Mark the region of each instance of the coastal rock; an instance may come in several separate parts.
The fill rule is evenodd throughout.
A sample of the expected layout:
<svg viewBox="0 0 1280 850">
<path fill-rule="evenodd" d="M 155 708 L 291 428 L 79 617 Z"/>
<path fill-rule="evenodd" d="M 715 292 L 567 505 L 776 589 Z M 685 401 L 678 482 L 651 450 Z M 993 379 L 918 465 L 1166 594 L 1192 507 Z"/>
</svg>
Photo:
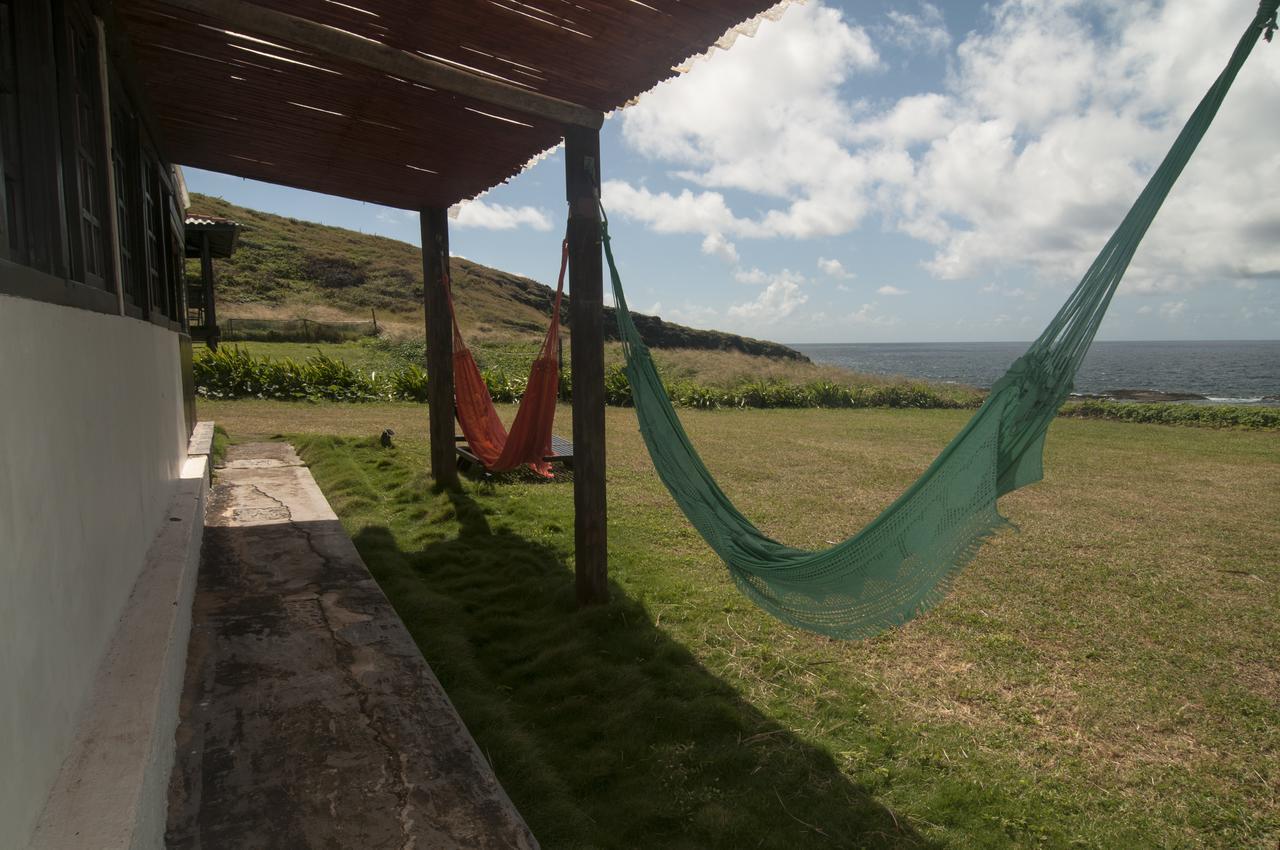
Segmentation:
<svg viewBox="0 0 1280 850">
<path fill-rule="evenodd" d="M 1149 402 L 1205 401 L 1208 397 L 1200 394 L 1184 392 L 1165 392 L 1153 390 L 1137 389 L 1115 389 L 1099 393 L 1073 394 L 1074 398 L 1085 400 L 1107 400 Z"/>
</svg>

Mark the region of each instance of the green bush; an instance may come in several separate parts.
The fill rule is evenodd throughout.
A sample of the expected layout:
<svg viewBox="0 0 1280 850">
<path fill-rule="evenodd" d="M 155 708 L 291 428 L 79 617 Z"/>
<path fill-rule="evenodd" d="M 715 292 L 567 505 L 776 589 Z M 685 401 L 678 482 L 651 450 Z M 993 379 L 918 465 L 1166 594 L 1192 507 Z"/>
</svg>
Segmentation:
<svg viewBox="0 0 1280 850">
<path fill-rule="evenodd" d="M 1259 430 L 1280 430 L 1280 409 L 1221 405 L 1198 405 L 1178 403 L 1130 403 L 1099 401 L 1086 401 L 1064 405 L 1059 414 L 1068 417 L 1105 419 L 1129 422 Z"/>
<path fill-rule="evenodd" d="M 367 401 L 391 397 L 386 381 L 379 382 L 375 373 L 367 377 L 351 368 L 348 364 L 318 352 L 301 362 L 286 358 L 281 359 L 257 358 L 236 346 L 222 346 L 215 352 L 206 350 L 195 358 L 193 365 L 197 393 L 210 398 L 229 398 L 252 397 L 268 399 L 305 400 Z"/>
<path fill-rule="evenodd" d="M 386 400 L 427 401 L 427 373 L 413 362 L 382 374 L 357 372 L 344 362 L 318 353 L 300 362 L 287 358 L 256 357 L 234 346 L 223 346 L 216 352 L 203 351 L 193 361 L 198 394 L 217 399 L 252 397 L 269 399 L 359 401 Z M 753 381 L 727 388 L 702 385 L 681 379 L 665 387 L 675 405 L 700 409 L 735 408 L 890 408 L 953 409 L 977 407 L 980 399 L 962 400 L 947 397 L 926 384 L 915 383 L 851 387 L 822 381 L 805 384 Z M 1141 404 L 1089 401 L 1065 405 L 1061 416 L 1138 422 L 1265 430 L 1280 430 L 1280 409 L 1178 404 Z M 504 367 L 485 368 L 481 373 L 494 402 L 517 403 L 527 390 L 527 373 Z M 624 366 L 614 364 L 605 371 L 605 403 L 611 406 L 632 406 L 633 396 Z M 572 399 L 572 377 L 567 368 L 560 374 L 559 397 L 564 402 Z"/>
<path fill-rule="evenodd" d="M 427 402 L 427 376 L 426 371 L 414 364 L 410 364 L 391 373 L 389 379 L 392 398 L 420 402 Z"/>
</svg>

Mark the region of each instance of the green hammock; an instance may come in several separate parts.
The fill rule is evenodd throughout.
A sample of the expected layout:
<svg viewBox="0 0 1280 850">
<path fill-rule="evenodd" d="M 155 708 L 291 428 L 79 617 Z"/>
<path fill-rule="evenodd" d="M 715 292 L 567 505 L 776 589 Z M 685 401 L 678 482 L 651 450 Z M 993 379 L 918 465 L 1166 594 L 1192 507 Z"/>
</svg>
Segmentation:
<svg viewBox="0 0 1280 850">
<path fill-rule="evenodd" d="M 1073 379 L 1121 279 L 1147 229 L 1204 134 L 1261 32 L 1270 40 L 1279 0 L 1263 0 L 1255 19 L 1238 44 L 1230 60 L 1119 227 L 1045 331 L 993 386 L 983 406 L 913 485 L 858 534 L 828 549 L 814 552 L 788 547 L 767 537 L 736 509 L 713 479 L 688 439 L 629 313 L 604 219 L 603 236 L 632 394 L 642 434 L 659 475 L 691 523 L 726 564 L 738 587 L 753 601 L 784 622 L 836 638 L 862 638 L 907 621 L 942 600 L 952 579 L 991 533 L 1008 522 L 995 510 L 997 497 L 1041 479 L 1043 443 L 1048 426 L 1072 388 Z"/>
</svg>

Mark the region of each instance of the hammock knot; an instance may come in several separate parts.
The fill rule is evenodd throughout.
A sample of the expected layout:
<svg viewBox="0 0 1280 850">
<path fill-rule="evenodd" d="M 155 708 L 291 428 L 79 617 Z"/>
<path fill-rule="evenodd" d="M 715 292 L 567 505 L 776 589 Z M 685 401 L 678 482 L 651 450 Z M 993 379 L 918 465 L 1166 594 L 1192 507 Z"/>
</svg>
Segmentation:
<svg viewBox="0 0 1280 850">
<path fill-rule="evenodd" d="M 1277 20 L 1277 11 L 1280 6 L 1280 0 L 1260 0 L 1258 16 L 1261 21 L 1260 27 L 1263 31 L 1263 37 L 1267 42 L 1271 42 L 1274 34 L 1280 25 Z"/>
</svg>

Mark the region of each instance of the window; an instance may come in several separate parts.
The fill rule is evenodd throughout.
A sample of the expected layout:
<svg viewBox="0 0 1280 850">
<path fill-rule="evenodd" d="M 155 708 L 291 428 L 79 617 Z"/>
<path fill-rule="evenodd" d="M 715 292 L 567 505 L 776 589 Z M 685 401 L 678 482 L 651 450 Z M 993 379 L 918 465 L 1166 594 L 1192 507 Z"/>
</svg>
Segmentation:
<svg viewBox="0 0 1280 850">
<path fill-rule="evenodd" d="M 179 212 L 179 205 L 176 195 L 166 190 L 166 203 L 168 214 L 166 231 L 168 248 L 166 270 L 166 285 L 170 309 L 168 316 L 185 329 L 185 246 L 183 217 Z"/>
<path fill-rule="evenodd" d="M 182 324 L 182 262 L 171 254 L 182 241 L 182 218 L 175 219 L 173 178 L 150 142 L 149 126 L 129 88 L 130 80 L 103 63 L 101 35 L 104 24 L 93 16 L 90 0 L 0 0 L 0 273 L 0 293 L 114 314 L 121 310 L 135 317 Z"/>
<path fill-rule="evenodd" d="M 154 156 L 147 151 L 142 158 L 141 192 L 142 196 L 142 231 L 143 237 L 146 289 L 150 312 L 169 314 L 164 274 L 165 257 L 163 247 L 163 220 L 159 166 Z"/>
<path fill-rule="evenodd" d="M 137 122 L 127 99 L 117 85 L 112 86 L 112 163 L 116 193 L 116 227 L 119 246 L 121 281 L 126 301 L 140 313 L 146 306 L 143 266 L 140 260 L 140 229 L 142 213 L 139 201 L 140 173 Z"/>
<path fill-rule="evenodd" d="M 26 222 L 23 213 L 22 192 L 21 149 L 19 131 L 17 62 L 17 39 L 13 0 L 0 0 L 0 256 L 20 263 L 26 260 Z"/>
<path fill-rule="evenodd" d="M 72 277 L 100 288 L 108 288 L 110 277 L 107 267 L 108 247 L 105 243 L 104 219 L 106 212 L 105 138 L 103 124 L 96 27 L 83 11 L 68 4 L 62 65 L 64 72 L 65 160 L 70 234 L 72 242 Z"/>
</svg>

